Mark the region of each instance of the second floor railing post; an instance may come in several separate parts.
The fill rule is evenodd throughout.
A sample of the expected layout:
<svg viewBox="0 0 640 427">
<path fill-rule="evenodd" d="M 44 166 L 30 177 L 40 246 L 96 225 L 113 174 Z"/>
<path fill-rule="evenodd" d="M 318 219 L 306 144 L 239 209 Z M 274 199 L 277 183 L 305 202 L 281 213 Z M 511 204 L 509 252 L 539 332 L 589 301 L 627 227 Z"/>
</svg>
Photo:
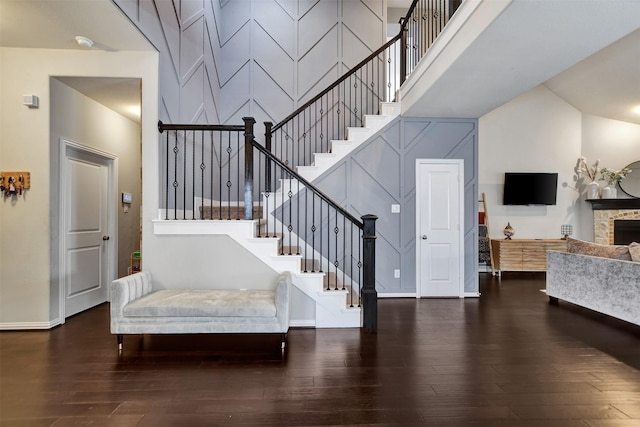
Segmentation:
<svg viewBox="0 0 640 427">
<path fill-rule="evenodd" d="M 370 214 L 362 217 L 363 225 L 363 278 L 362 295 L 363 317 L 363 328 L 369 332 L 377 332 L 377 292 L 375 288 L 375 243 L 376 239 L 375 222 L 379 217 Z"/>
<path fill-rule="evenodd" d="M 244 135 L 245 139 L 244 144 L 245 157 L 244 192 L 244 200 L 245 220 L 253 220 L 253 147 L 252 143 L 254 139 L 253 127 L 256 121 L 251 117 L 243 117 L 244 125 Z"/>
<path fill-rule="evenodd" d="M 407 28 L 405 22 L 401 22 L 401 28 L 400 51 L 400 62 L 399 66 L 400 72 L 400 87 L 406 81 L 407 68 Z"/>
<path fill-rule="evenodd" d="M 265 147 L 268 152 L 272 153 L 272 132 L 273 122 L 264 122 L 265 128 Z M 271 163 L 267 161 L 265 165 L 265 187 L 267 192 L 272 192 L 271 183 Z"/>
</svg>

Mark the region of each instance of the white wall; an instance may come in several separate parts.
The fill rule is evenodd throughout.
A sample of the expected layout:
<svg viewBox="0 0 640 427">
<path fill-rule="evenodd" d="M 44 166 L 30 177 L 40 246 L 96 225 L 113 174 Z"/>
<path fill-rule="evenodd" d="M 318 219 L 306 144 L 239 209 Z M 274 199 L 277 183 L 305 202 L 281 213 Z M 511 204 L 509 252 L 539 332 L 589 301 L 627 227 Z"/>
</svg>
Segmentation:
<svg viewBox="0 0 640 427">
<path fill-rule="evenodd" d="M 581 155 L 582 133 L 582 114 L 543 86 L 539 86 L 480 118 L 479 123 L 479 191 L 486 193 L 491 238 L 504 238 L 502 232 L 508 221 L 515 230 L 515 238 L 559 238 L 561 224 L 573 224 L 575 236 L 581 236 L 583 231 L 579 228 L 581 211 L 574 208 L 580 195 L 574 181 L 574 168 L 577 158 Z M 557 206 L 503 206 L 502 199 L 504 172 L 558 172 Z"/>
<path fill-rule="evenodd" d="M 0 79 L 0 170 L 19 170 L 31 172 L 31 189 L 20 199 L 1 198 L 0 204 L 0 328 L 46 328 L 61 322 L 50 294 L 57 293 L 57 289 L 52 289 L 50 240 L 56 238 L 55 228 L 50 225 L 49 216 L 52 183 L 50 179 L 50 76 L 125 77 L 142 79 L 142 137 L 143 145 L 157 145 L 157 119 L 158 115 L 157 80 L 158 55 L 154 52 L 125 52 L 0 48 L 0 61 L 2 68 Z M 34 94 L 40 97 L 40 108 L 31 110 L 21 104 L 23 94 Z"/>
<path fill-rule="evenodd" d="M 596 159 L 600 159 L 600 166 L 618 169 L 640 159 L 640 125 L 583 114 L 546 88 L 540 85 L 481 118 L 479 124 L 479 190 L 487 195 L 491 237 L 503 238 L 502 230 L 509 221 L 516 232 L 515 238 L 559 238 L 561 224 L 573 224 L 573 237 L 593 241 L 593 211 L 590 203 L 585 201 L 586 181 L 576 175 L 574 170 L 578 157 L 585 156 L 590 166 Z M 503 176 L 506 171 L 539 172 L 559 172 L 559 180 L 557 205 L 545 207 L 502 206 Z"/>
</svg>

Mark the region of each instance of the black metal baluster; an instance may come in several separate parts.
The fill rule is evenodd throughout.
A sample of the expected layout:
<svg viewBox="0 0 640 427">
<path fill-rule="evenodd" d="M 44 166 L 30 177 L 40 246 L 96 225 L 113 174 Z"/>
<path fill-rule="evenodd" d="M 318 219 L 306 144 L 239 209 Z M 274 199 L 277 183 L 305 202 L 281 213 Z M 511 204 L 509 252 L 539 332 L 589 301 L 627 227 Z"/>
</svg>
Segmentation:
<svg viewBox="0 0 640 427">
<path fill-rule="evenodd" d="M 167 132 L 166 137 L 166 174 L 165 197 L 165 220 L 169 219 L 168 215 L 169 207 L 169 132 Z"/>
<path fill-rule="evenodd" d="M 347 252 L 347 218 L 342 214 L 342 290 L 345 291 L 345 283 L 347 283 L 347 279 L 345 275 L 347 271 L 347 263 L 346 265 L 347 259 L 346 260 Z"/>
<path fill-rule="evenodd" d="M 232 157 L 231 152 L 232 154 L 231 141 L 231 133 L 227 132 L 228 137 L 227 152 L 228 153 L 227 160 L 227 198 L 226 202 L 227 212 L 227 220 L 231 220 L 231 189 L 232 185 L 231 176 L 231 165 Z"/>
<path fill-rule="evenodd" d="M 177 130 L 175 135 L 174 158 L 174 180 L 173 184 L 174 190 L 174 220 L 177 220 L 177 200 L 178 194 L 177 196 L 178 178 L 178 160 L 179 146 L 178 141 Z"/>
<path fill-rule="evenodd" d="M 200 196 L 201 194 L 200 213 L 199 218 L 203 220 L 204 206 L 204 194 L 205 172 L 206 166 L 204 162 L 205 155 L 204 146 L 204 131 L 200 131 L 201 141 L 201 161 L 200 165 L 201 173 L 201 189 Z M 195 210 L 195 196 L 194 198 L 194 212 Z"/>
<path fill-rule="evenodd" d="M 338 285 L 338 271 L 340 264 L 338 258 L 339 255 L 338 250 L 338 236 L 339 232 L 338 221 L 338 211 L 336 210 L 335 224 L 336 224 L 334 229 L 335 241 L 335 260 L 334 264 L 335 270 L 335 284 L 334 282 L 335 289 L 333 290 L 339 290 Z"/>
</svg>

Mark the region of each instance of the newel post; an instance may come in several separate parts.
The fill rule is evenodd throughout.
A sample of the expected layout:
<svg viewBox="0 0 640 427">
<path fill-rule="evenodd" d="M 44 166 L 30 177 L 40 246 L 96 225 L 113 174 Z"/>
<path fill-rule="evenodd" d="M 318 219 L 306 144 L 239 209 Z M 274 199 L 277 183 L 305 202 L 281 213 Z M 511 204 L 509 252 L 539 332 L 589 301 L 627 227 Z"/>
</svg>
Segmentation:
<svg viewBox="0 0 640 427">
<path fill-rule="evenodd" d="M 369 332 L 377 332 L 377 292 L 375 288 L 375 243 L 376 239 L 375 226 L 375 222 L 379 217 L 370 214 L 362 217 L 363 223 L 363 286 L 362 293 L 363 315 L 363 328 Z"/>
<path fill-rule="evenodd" d="M 245 142 L 244 146 L 245 152 L 245 174 L 244 179 L 245 183 L 244 196 L 245 218 L 247 220 L 253 220 L 253 145 L 252 145 L 254 138 L 253 127 L 256 122 L 254 118 L 250 117 L 243 117 L 244 125 L 244 132 Z"/>
<path fill-rule="evenodd" d="M 268 152 L 272 154 L 272 132 L 271 132 L 273 124 L 272 122 L 264 122 L 265 128 L 265 147 Z M 271 193 L 271 163 L 268 158 L 265 165 L 265 183 L 266 191 Z"/>
</svg>

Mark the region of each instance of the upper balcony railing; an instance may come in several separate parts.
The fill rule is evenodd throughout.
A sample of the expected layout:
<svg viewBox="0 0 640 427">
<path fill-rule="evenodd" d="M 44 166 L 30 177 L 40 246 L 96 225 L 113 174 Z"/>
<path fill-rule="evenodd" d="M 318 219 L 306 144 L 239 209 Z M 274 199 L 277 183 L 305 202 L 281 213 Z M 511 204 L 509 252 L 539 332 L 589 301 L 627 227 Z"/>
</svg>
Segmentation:
<svg viewBox="0 0 640 427">
<path fill-rule="evenodd" d="M 331 152 L 331 140 L 346 140 L 347 128 L 363 126 L 365 115 L 379 114 L 381 102 L 391 102 L 395 100 L 396 92 L 424 55 L 460 4 L 462 0 L 414 0 L 409 9 L 407 15 L 400 20 L 401 28 L 400 32 L 321 92 L 277 124 L 267 128 L 266 135 L 266 145 L 271 148 L 274 155 L 292 168 L 313 163 L 313 153 Z"/>
</svg>

